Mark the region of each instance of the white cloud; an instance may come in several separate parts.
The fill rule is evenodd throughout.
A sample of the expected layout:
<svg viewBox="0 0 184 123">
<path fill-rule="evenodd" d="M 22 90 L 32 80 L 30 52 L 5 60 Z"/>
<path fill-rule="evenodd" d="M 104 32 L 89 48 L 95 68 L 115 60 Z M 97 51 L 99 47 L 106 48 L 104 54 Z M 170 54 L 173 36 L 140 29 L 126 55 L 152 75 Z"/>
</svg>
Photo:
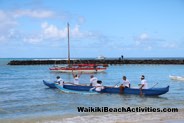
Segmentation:
<svg viewBox="0 0 184 123">
<path fill-rule="evenodd" d="M 0 33 L 5 32 L 6 32 L 10 29 L 17 25 L 17 23 L 15 19 L 13 18 L 12 17 L 10 13 L 0 10 Z"/>
<path fill-rule="evenodd" d="M 6 40 L 5 36 L 0 36 L 0 42 L 2 42 Z"/>
<path fill-rule="evenodd" d="M 154 37 L 149 35 L 149 34 L 145 32 L 143 33 L 142 33 L 139 35 L 135 37 L 134 38 L 135 43 L 135 47 L 140 48 L 147 50 L 150 50 L 162 47 L 163 48 L 170 47 L 171 49 L 171 44 L 170 46 L 165 44 L 165 42 L 167 42 L 166 40 L 159 38 L 155 36 Z"/>
<path fill-rule="evenodd" d="M 52 24 L 47 24 L 49 23 L 45 22 L 41 24 L 42 32 L 43 37 L 45 37 L 45 39 L 50 39 L 54 40 L 63 39 L 67 38 L 67 33 L 68 35 L 67 28 L 68 27 L 66 27 L 62 29 L 58 28 L 57 26 Z M 95 35 L 91 32 L 83 32 L 80 30 L 80 26 L 78 25 L 76 25 L 72 28 L 70 28 L 70 37 L 73 38 L 84 38 L 88 37 L 89 38 Z"/>
<path fill-rule="evenodd" d="M 54 16 L 54 12 L 47 10 L 32 10 L 26 9 L 28 10 L 20 10 L 10 11 L 6 11 L 0 10 L 0 32 L 1 34 L 3 30 L 3 32 L 9 31 L 9 29 L 11 29 L 17 26 L 18 24 L 17 18 L 19 17 L 28 16 L 26 17 L 39 18 L 49 18 Z"/>
<path fill-rule="evenodd" d="M 47 10 L 20 10 L 10 11 L 6 11 L 0 10 L 0 32 L 1 34 L 3 30 L 3 32 L 9 31 L 9 29 L 11 29 L 17 26 L 18 25 L 18 21 L 17 18 L 19 17 L 28 16 L 26 17 L 39 18 L 49 18 L 54 16 L 54 12 Z"/>
<path fill-rule="evenodd" d="M 170 49 L 179 48 L 179 44 L 178 43 L 180 42 L 171 42 L 167 40 L 162 39 L 157 37 L 153 37 L 149 35 L 147 34 L 149 33 L 141 33 L 141 34 L 137 36 L 134 38 L 135 44 L 134 48 L 135 47 L 136 48 L 140 48 L 146 50 L 161 49 L 159 48 Z"/>
<path fill-rule="evenodd" d="M 146 50 L 152 50 L 154 48 L 151 46 L 149 46 L 144 49 Z"/>
<path fill-rule="evenodd" d="M 60 29 L 57 25 L 48 23 L 48 22 L 41 23 L 40 27 L 42 27 L 37 32 L 33 32 L 25 33 L 25 31 L 23 30 L 17 30 L 17 25 L 20 26 L 21 26 L 19 19 L 23 17 L 28 17 L 42 19 L 54 17 L 56 17 L 55 19 L 59 19 L 58 17 L 63 15 L 66 17 L 68 15 L 65 15 L 67 13 L 64 13 L 60 15 L 56 15 L 53 11 L 47 10 L 40 10 L 24 9 L 11 11 L 6 11 L 0 10 L 0 40 L 7 40 L 5 41 L 17 40 L 33 44 L 37 44 L 42 42 L 45 41 L 51 42 L 53 41 L 64 40 L 62 39 L 66 40 L 67 36 L 67 27 L 61 28 Z M 107 42 L 107 39 L 101 34 L 88 31 L 82 31 L 79 24 L 83 24 L 85 20 L 84 17 L 80 16 L 74 18 L 76 23 L 78 23 L 73 26 L 73 24 L 70 28 L 70 37 L 76 40 L 81 39 L 89 39 L 87 40 L 94 39 L 90 41 L 95 42 L 97 41 L 102 42 Z"/>
<path fill-rule="evenodd" d="M 31 44 L 37 44 L 43 41 L 43 37 L 40 35 L 41 36 L 37 35 L 30 35 L 32 36 L 27 36 L 26 38 L 26 35 L 23 39 L 24 42 L 27 42 Z"/>
<path fill-rule="evenodd" d="M 138 41 L 148 41 L 150 38 L 148 34 L 147 33 L 144 33 L 140 34 L 137 38 Z"/>
<path fill-rule="evenodd" d="M 177 44 L 175 43 L 166 43 L 161 46 L 164 48 L 178 48 Z"/>
<path fill-rule="evenodd" d="M 149 41 L 150 41 L 150 37 L 147 33 L 143 33 L 135 37 L 134 38 L 136 45 L 140 45 Z"/>
<path fill-rule="evenodd" d="M 40 19 L 45 18 L 49 18 L 54 16 L 54 12 L 47 10 L 30 10 L 26 9 L 28 10 L 22 10 L 8 11 L 0 10 L 0 39 L 2 43 L 2 40 L 5 41 L 16 39 L 19 39 L 23 41 L 28 40 L 26 41 L 33 42 L 37 42 L 41 41 L 40 36 L 37 37 L 39 38 L 35 38 L 31 36 L 29 37 L 31 38 L 23 36 L 24 35 L 28 35 L 19 32 L 24 32 L 23 30 L 19 31 L 13 31 L 16 30 L 16 25 L 22 25 L 18 22 L 17 18 L 19 17 L 20 18 L 24 16 L 35 18 L 39 18 Z"/>
<path fill-rule="evenodd" d="M 85 22 L 85 18 L 81 16 L 78 17 L 78 22 L 79 24 L 83 24 Z"/>
<path fill-rule="evenodd" d="M 68 32 L 67 27 L 62 28 L 56 27 L 58 26 L 51 24 L 47 24 L 49 23 L 45 22 L 41 24 L 41 30 L 39 34 L 32 35 L 32 34 L 23 37 L 24 42 L 29 42 L 27 43 L 35 44 L 45 41 L 51 41 L 66 40 L 67 38 Z M 70 38 L 83 38 L 87 37 L 92 34 L 90 33 L 85 33 L 80 31 L 79 25 L 75 25 L 74 28 L 70 28 Z"/>
<path fill-rule="evenodd" d="M 32 10 L 28 9 L 26 10 L 17 10 L 12 13 L 15 18 L 25 16 L 36 18 L 49 18 L 54 16 L 54 12 L 47 10 Z"/>
<path fill-rule="evenodd" d="M 66 38 L 67 34 L 67 28 L 61 29 L 60 29 L 56 26 L 51 24 L 50 26 L 47 22 L 45 22 L 41 24 L 42 30 L 42 34 L 43 34 L 45 38 L 50 39 L 55 39 L 55 40 L 59 39 Z"/>
<path fill-rule="evenodd" d="M 76 38 L 80 38 L 84 37 L 85 34 L 81 32 L 79 28 L 80 28 L 79 25 L 77 25 L 72 29 L 71 30 L 71 36 Z"/>
<path fill-rule="evenodd" d="M 11 15 L 9 12 L 7 12 L 0 10 L 0 41 L 2 42 L 3 41 L 7 41 L 11 35 L 10 33 L 12 29 L 16 26 L 17 26 L 17 22 L 16 21 Z"/>
</svg>

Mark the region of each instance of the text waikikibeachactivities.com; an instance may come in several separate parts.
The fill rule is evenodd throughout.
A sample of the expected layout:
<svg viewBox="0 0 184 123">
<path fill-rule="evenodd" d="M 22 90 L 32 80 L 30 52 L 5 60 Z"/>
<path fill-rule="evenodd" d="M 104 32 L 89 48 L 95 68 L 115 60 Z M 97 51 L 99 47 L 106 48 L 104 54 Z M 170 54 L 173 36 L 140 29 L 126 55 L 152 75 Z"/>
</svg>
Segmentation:
<svg viewBox="0 0 184 123">
<path fill-rule="evenodd" d="M 178 112 L 178 108 L 161 108 L 145 107 L 133 107 L 135 108 L 131 107 L 124 107 L 118 108 L 102 107 L 77 107 L 78 112 Z"/>
</svg>

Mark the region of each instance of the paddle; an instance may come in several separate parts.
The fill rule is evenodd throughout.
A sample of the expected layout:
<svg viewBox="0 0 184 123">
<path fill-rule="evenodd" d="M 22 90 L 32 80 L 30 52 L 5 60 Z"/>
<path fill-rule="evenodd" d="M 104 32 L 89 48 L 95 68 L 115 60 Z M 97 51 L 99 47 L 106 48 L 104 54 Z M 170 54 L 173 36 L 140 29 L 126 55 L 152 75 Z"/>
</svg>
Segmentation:
<svg viewBox="0 0 184 123">
<path fill-rule="evenodd" d="M 89 91 L 94 91 L 92 90 L 97 89 L 96 91 L 100 91 L 104 89 L 104 85 L 103 87 L 102 82 L 101 80 L 97 80 L 97 84 L 92 88 L 91 87 Z M 99 88 L 100 87 L 102 88 Z"/>
<path fill-rule="evenodd" d="M 91 92 L 97 87 L 92 87 L 94 88 L 90 88 L 89 91 Z"/>
<path fill-rule="evenodd" d="M 112 87 L 118 86 L 117 85 L 121 82 L 119 82 L 117 83 Z"/>
<path fill-rule="evenodd" d="M 151 87 L 151 88 L 155 87 L 158 83 L 158 82 Z"/>
<path fill-rule="evenodd" d="M 142 91 L 142 87 L 140 90 L 140 96 L 144 95 L 143 94 Z M 158 83 L 158 82 L 151 87 L 151 88 L 155 87 Z M 139 85 L 140 85 L 140 84 L 139 83 Z"/>
</svg>

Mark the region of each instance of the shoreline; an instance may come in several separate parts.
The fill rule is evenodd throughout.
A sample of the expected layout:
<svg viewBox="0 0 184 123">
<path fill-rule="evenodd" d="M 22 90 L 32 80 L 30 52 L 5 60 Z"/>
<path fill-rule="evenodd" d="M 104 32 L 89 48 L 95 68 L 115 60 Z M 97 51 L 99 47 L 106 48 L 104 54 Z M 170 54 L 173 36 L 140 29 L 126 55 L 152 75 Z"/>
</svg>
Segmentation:
<svg viewBox="0 0 184 123">
<path fill-rule="evenodd" d="M 76 59 L 70 60 L 70 63 L 73 64 L 111 64 L 109 65 L 118 64 L 178 64 L 183 65 L 184 63 L 184 59 L 122 59 L 118 58 L 120 59 L 102 59 L 104 60 L 92 59 L 84 60 Z M 65 60 L 58 60 L 54 59 L 52 60 L 38 59 L 34 60 L 34 59 L 32 60 L 14 60 L 10 61 L 7 65 L 41 65 L 56 64 L 54 65 L 59 64 L 57 65 L 62 64 L 68 64 L 68 60 L 64 59 Z"/>
</svg>

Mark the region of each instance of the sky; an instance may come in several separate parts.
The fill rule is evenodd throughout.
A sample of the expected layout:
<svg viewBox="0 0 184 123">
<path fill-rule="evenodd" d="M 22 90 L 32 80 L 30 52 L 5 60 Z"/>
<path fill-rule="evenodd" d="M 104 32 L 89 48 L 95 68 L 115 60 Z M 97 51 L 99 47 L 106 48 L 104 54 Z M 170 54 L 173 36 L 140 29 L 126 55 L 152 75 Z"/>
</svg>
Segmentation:
<svg viewBox="0 0 184 123">
<path fill-rule="evenodd" d="M 133 57 L 184 57 L 184 0 L 8 0 L 0 0 L 0 58 L 67 58 L 68 54 L 67 33 L 67 22 L 70 26 L 70 52 L 71 58 L 95 58 L 101 55 L 107 57 L 119 57 L 123 54 L 124 58 Z"/>
</svg>

